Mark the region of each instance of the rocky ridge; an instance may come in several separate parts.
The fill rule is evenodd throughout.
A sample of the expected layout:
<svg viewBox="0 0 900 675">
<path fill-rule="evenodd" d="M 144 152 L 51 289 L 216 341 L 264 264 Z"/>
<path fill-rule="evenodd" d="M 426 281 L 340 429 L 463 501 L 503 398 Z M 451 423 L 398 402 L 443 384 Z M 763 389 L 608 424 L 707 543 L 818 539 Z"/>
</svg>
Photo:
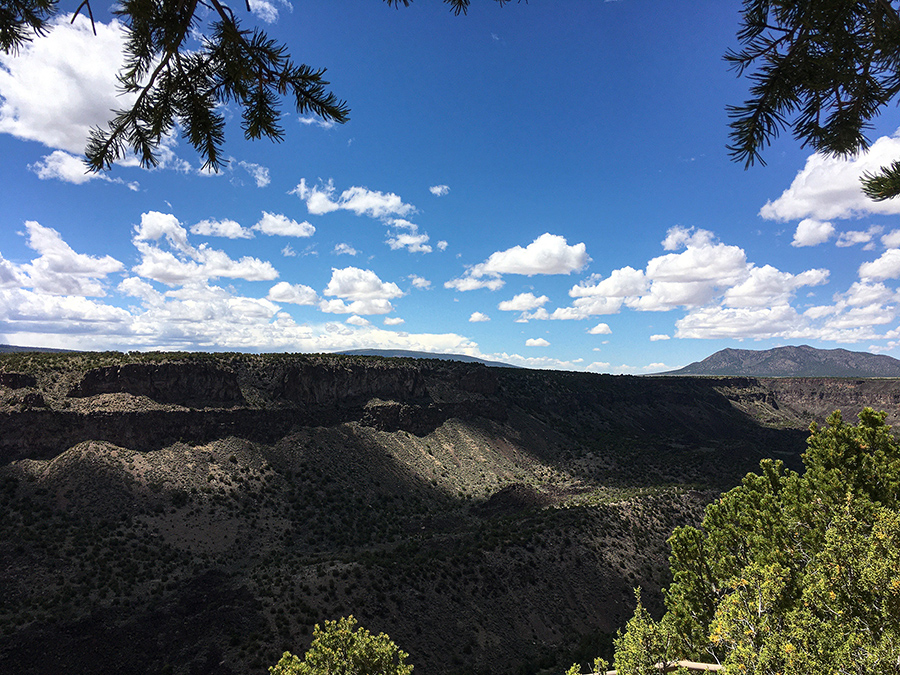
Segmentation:
<svg viewBox="0 0 900 675">
<path fill-rule="evenodd" d="M 675 525 L 696 522 L 704 504 L 770 455 L 798 467 L 806 427 L 840 407 L 850 420 L 864 403 L 885 409 L 897 421 L 898 381 L 861 379 L 643 378 L 497 368 L 455 362 L 323 355 L 25 354 L 0 356 L 0 549 L 5 593 L 0 601 L 0 672 L 114 673 L 137 661 L 147 673 L 261 673 L 286 649 L 302 653 L 314 623 L 352 613 L 370 630 L 387 632 L 409 653 L 418 673 L 533 673 L 597 655 L 631 613 L 633 585 L 642 584 L 645 602 L 658 611 L 667 576 L 665 539 Z"/>
</svg>

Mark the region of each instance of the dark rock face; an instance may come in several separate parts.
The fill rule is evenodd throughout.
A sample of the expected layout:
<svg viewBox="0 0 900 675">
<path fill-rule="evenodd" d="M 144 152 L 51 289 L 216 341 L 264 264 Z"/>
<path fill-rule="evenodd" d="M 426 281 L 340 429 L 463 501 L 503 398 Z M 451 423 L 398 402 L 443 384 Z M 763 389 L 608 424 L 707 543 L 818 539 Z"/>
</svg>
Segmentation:
<svg viewBox="0 0 900 675">
<path fill-rule="evenodd" d="M 390 367 L 381 361 L 343 368 L 340 364 L 302 363 L 285 367 L 273 393 L 275 397 L 289 402 L 316 405 L 327 405 L 360 403 L 374 397 L 400 401 L 410 401 L 423 398 L 426 394 L 425 382 L 420 368 L 404 366 Z"/>
<path fill-rule="evenodd" d="M 68 392 L 68 396 L 81 398 L 108 393 L 126 393 L 138 396 L 146 396 L 157 402 L 194 406 L 232 404 L 239 404 L 244 401 L 234 373 L 203 364 L 183 363 L 134 363 L 121 366 L 111 366 L 96 368 L 87 372 L 79 383 Z"/>
<path fill-rule="evenodd" d="M 36 386 L 37 382 L 35 377 L 31 375 L 17 372 L 7 372 L 3 373 L 0 373 L 0 385 L 12 389 L 17 389 Z"/>
</svg>

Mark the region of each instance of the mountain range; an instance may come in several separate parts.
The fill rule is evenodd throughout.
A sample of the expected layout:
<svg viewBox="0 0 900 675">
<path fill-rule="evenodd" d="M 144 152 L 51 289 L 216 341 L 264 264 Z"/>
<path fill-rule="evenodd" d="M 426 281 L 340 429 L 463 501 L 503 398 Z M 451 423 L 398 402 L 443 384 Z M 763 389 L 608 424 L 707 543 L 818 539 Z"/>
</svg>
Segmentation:
<svg viewBox="0 0 900 675">
<path fill-rule="evenodd" d="M 723 349 L 700 361 L 680 369 L 663 374 L 668 375 L 731 376 L 770 377 L 802 377 L 857 378 L 900 377 L 900 360 L 888 356 L 840 349 L 822 350 L 807 345 L 778 347 L 766 350 Z"/>
</svg>

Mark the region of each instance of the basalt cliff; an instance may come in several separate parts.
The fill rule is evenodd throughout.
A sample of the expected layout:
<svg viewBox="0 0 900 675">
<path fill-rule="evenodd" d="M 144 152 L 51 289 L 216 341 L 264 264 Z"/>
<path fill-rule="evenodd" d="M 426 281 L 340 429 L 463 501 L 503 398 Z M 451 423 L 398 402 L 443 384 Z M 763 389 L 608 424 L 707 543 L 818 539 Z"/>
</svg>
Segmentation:
<svg viewBox="0 0 900 675">
<path fill-rule="evenodd" d="M 609 650 L 611 636 L 630 616 L 637 584 L 647 605 L 658 612 L 668 575 L 666 539 L 676 525 L 698 522 L 704 505 L 770 456 L 798 469 L 807 428 L 838 408 L 851 420 L 865 404 L 886 411 L 893 422 L 900 412 L 900 381 L 887 379 L 629 377 L 488 367 L 474 363 L 353 356 L 205 354 L 28 354 L 0 354 L 0 672 L 245 674 L 266 672 L 284 650 L 303 653 L 315 623 L 352 614 L 370 631 L 385 631 L 403 648 L 419 674 L 555 672 Z"/>
</svg>

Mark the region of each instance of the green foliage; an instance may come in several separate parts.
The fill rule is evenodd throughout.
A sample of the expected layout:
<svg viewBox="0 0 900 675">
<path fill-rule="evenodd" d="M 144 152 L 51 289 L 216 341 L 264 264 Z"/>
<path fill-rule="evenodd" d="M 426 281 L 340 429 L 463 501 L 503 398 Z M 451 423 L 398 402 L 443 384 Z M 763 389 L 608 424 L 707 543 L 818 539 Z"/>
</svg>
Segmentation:
<svg viewBox="0 0 900 675">
<path fill-rule="evenodd" d="M 900 92 L 900 17 L 897 0 L 745 0 L 738 38 L 744 48 L 726 54 L 725 59 L 740 75 L 752 67 L 750 97 L 743 105 L 728 107 L 732 119 L 729 150 L 732 157 L 748 166 L 758 161 L 762 163 L 761 151 L 782 131 L 791 127 L 795 138 L 819 151 L 836 155 L 848 155 L 868 147 L 866 133 L 871 127 L 870 120 Z M 878 176 L 865 177 L 866 193 L 879 200 L 900 194 L 900 182 L 890 182 L 889 176 L 897 171 L 895 167 Z"/>
<path fill-rule="evenodd" d="M 646 675 L 658 671 L 657 664 L 669 662 L 671 656 L 672 636 L 668 626 L 662 625 L 654 620 L 643 606 L 641 601 L 640 588 L 635 591 L 637 604 L 634 614 L 627 624 L 624 634 L 620 633 L 614 642 L 615 648 L 615 657 L 614 661 L 616 672 L 620 675 Z"/>
<path fill-rule="evenodd" d="M 385 633 L 373 635 L 363 628 L 354 629 L 358 622 L 351 616 L 334 621 L 326 621 L 323 629 L 317 624 L 314 629 L 314 638 L 302 661 L 290 652 L 285 652 L 279 662 L 268 670 L 271 675 L 409 675 L 414 667 L 405 663 L 408 654 L 399 649 Z"/>
<path fill-rule="evenodd" d="M 812 425 L 803 475 L 784 469 L 780 462 L 763 461 L 761 475 L 749 474 L 739 486 L 708 507 L 701 528 L 679 527 L 670 539 L 673 582 L 666 594 L 667 613 L 657 625 L 640 605 L 617 644 L 616 666 L 634 674 L 654 660 L 685 658 L 724 663 L 727 673 L 798 675 L 812 673 L 879 673 L 900 675 L 900 502 L 900 446 L 884 423 L 885 415 L 865 408 L 856 426 L 844 424 L 838 411 L 829 418 L 825 429 Z"/>
</svg>

